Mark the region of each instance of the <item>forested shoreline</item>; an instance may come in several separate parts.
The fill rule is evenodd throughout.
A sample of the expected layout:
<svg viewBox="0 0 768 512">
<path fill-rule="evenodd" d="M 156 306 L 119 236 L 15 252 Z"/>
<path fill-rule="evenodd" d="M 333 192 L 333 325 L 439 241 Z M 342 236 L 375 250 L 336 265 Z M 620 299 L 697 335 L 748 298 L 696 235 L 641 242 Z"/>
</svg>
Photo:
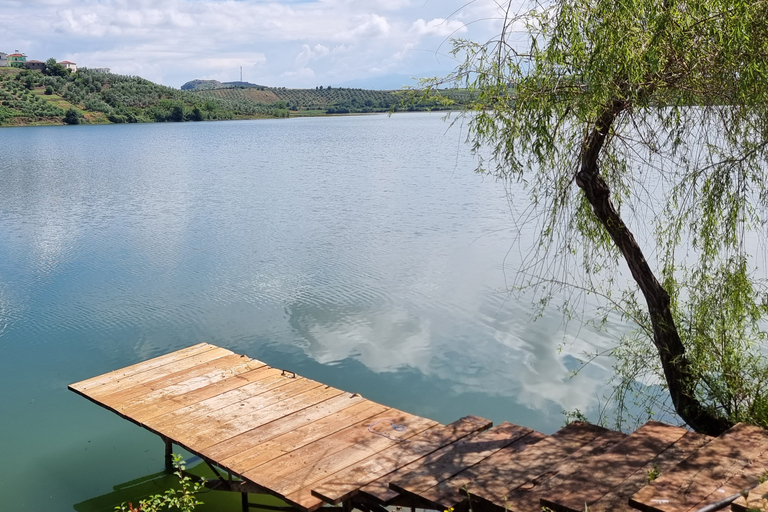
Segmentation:
<svg viewBox="0 0 768 512">
<path fill-rule="evenodd" d="M 73 74 L 53 64 L 42 72 L 12 68 L 0 68 L 0 126 L 170 122 L 271 118 L 285 118 L 292 116 L 347 114 L 400 111 L 441 110 L 462 104 L 461 92 L 446 93 L 443 99 L 407 103 L 403 92 L 339 88 L 295 89 L 239 86 L 212 90 L 180 90 L 156 84 L 143 78 L 88 70 L 84 67 Z"/>
</svg>

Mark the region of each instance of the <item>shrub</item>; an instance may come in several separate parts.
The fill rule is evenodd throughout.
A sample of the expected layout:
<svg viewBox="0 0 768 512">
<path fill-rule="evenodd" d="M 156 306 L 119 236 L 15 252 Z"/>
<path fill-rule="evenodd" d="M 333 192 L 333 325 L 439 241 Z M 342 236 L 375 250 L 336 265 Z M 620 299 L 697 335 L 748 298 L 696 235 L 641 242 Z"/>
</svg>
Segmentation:
<svg viewBox="0 0 768 512">
<path fill-rule="evenodd" d="M 73 108 L 69 108 L 66 112 L 64 118 L 64 123 L 72 125 L 80 124 L 80 113 Z"/>
<path fill-rule="evenodd" d="M 173 466 L 177 469 L 174 473 L 179 479 L 180 489 L 170 489 L 161 494 L 154 495 L 139 501 L 138 507 L 134 507 L 132 503 L 124 503 L 114 509 L 117 512 L 158 512 L 162 510 L 179 510 L 183 512 L 192 512 L 197 505 L 202 504 L 195 495 L 203 488 L 202 482 L 193 482 L 189 476 L 184 476 L 185 463 L 180 455 L 173 454 Z"/>
</svg>

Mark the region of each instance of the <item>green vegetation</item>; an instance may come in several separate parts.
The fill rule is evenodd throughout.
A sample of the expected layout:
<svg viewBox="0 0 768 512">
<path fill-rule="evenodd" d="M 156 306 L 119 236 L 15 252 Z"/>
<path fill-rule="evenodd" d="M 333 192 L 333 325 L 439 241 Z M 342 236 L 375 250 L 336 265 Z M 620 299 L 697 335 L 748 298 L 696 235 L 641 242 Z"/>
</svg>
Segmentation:
<svg viewBox="0 0 768 512">
<path fill-rule="evenodd" d="M 289 89 L 282 87 L 272 88 L 261 86 L 214 87 L 208 82 L 201 83 L 192 88 L 198 81 L 184 84 L 199 97 L 207 99 L 224 99 L 235 104 L 255 104 L 265 108 L 273 108 L 279 111 L 290 110 L 293 115 L 353 114 L 398 111 L 446 110 L 459 107 L 470 97 L 467 91 L 449 89 L 440 91 L 440 96 L 409 103 L 405 103 L 406 98 L 402 91 L 388 91 L 325 87 L 320 87 L 313 89 Z"/>
<path fill-rule="evenodd" d="M 174 473 L 179 479 L 179 489 L 171 488 L 160 494 L 153 495 L 139 501 L 137 507 L 130 503 L 125 503 L 115 508 L 115 512 L 159 512 L 163 510 L 178 510 L 184 512 L 190 512 L 194 510 L 196 506 L 203 503 L 197 499 L 196 494 L 200 493 L 204 488 L 203 482 L 195 481 L 193 482 L 191 477 L 184 474 L 185 467 L 185 463 L 180 455 L 173 454 L 173 465 L 176 470 Z"/>
<path fill-rule="evenodd" d="M 44 73 L 14 68 L 0 68 L 0 125 L 104 123 L 171 122 L 272 117 L 287 117 L 287 110 L 264 104 L 220 98 L 203 98 L 191 93 L 155 84 L 142 78 L 95 72 L 82 68 L 76 73 L 71 73 L 50 59 Z"/>
<path fill-rule="evenodd" d="M 0 125 L 165 122 L 171 122 L 278 117 L 337 114 L 451 109 L 463 104 L 469 96 L 467 92 L 455 90 L 441 91 L 440 97 L 406 104 L 402 92 L 339 88 L 296 89 L 272 88 L 247 84 L 230 86 L 213 81 L 194 81 L 184 85 L 186 90 L 178 90 L 156 84 L 142 78 L 95 72 L 82 67 L 77 73 L 71 73 L 53 59 L 49 59 L 43 72 L 10 68 L 0 68 Z"/>
<path fill-rule="evenodd" d="M 768 3 L 743 0 L 631 0 L 619 2 L 560 0 L 515 15 L 512 2 L 502 7 L 504 32 L 487 44 L 457 40 L 453 50 L 462 63 L 449 77 L 431 81 L 431 87 L 454 85 L 471 91 L 469 133 L 478 151 L 492 153 L 479 170 L 523 184 L 530 194 L 530 209 L 525 211 L 526 227 L 537 225 L 539 240 L 520 271 L 518 286 L 536 291 L 538 304 L 544 305 L 563 292 L 574 300 L 586 294 L 603 298 L 596 325 L 604 325 L 608 313 L 617 311 L 638 328 L 607 352 L 615 360 L 616 390 L 611 397 L 619 429 L 627 419 L 641 421 L 662 410 L 671 410 L 697 431 L 717 435 L 739 420 L 768 427 L 768 368 L 765 361 L 766 321 L 768 316 L 767 283 L 755 271 L 764 247 L 758 243 L 768 220 Z M 581 305 L 566 301 L 565 314 L 575 314 Z M 630 418 L 632 401 L 642 417 Z M 626 283 L 616 277 L 628 268 Z"/>
</svg>

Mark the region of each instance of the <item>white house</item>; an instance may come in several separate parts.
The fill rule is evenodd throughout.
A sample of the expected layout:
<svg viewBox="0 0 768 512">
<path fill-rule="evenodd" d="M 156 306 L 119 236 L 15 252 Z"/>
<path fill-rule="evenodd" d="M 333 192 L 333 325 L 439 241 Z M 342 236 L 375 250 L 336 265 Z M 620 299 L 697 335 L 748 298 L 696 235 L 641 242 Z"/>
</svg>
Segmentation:
<svg viewBox="0 0 768 512">
<path fill-rule="evenodd" d="M 64 68 L 69 70 L 73 73 L 77 71 L 77 68 L 76 63 L 68 61 L 62 61 L 57 64 L 61 64 Z"/>
<path fill-rule="evenodd" d="M 6 53 L 0 52 L 0 67 L 7 67 L 8 65 L 8 56 Z"/>
</svg>

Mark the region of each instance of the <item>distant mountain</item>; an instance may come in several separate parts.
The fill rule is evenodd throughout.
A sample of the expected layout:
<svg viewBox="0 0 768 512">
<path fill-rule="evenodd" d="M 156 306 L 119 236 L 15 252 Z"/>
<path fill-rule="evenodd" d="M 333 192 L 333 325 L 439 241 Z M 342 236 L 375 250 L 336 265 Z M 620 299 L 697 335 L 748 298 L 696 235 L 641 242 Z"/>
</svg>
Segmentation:
<svg viewBox="0 0 768 512">
<path fill-rule="evenodd" d="M 206 80 L 196 79 L 186 83 L 181 86 L 181 90 L 195 91 L 220 89 L 240 87 L 264 88 L 264 86 L 247 82 L 238 81 L 230 82 L 220 82 L 216 80 Z"/>
</svg>

